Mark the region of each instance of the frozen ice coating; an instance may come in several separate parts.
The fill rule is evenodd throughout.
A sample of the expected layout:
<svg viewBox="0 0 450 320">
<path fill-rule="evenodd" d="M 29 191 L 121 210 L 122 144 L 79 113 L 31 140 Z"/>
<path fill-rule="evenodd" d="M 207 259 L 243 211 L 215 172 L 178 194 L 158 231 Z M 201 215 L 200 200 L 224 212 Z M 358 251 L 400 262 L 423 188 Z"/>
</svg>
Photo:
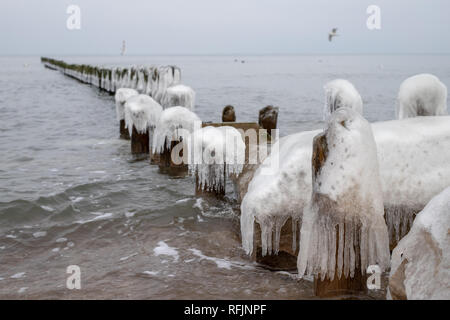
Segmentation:
<svg viewBox="0 0 450 320">
<path fill-rule="evenodd" d="M 298 275 L 308 275 L 321 276 L 322 280 L 326 277 L 333 281 L 335 276 L 354 277 L 355 272 L 365 273 L 368 266 L 378 264 L 383 271 L 389 267 L 389 245 L 387 228 L 384 220 L 383 195 L 381 187 L 377 157 L 377 150 L 370 124 L 356 111 L 346 108 L 341 108 L 332 114 L 325 132 L 314 137 L 313 158 L 313 189 L 310 202 L 304 211 L 300 237 L 300 243 L 298 259 Z"/>
<path fill-rule="evenodd" d="M 186 108 L 179 106 L 175 106 L 166 109 L 162 111 L 161 116 L 156 126 L 154 134 L 153 153 L 163 154 L 164 149 L 170 149 L 171 141 L 179 141 L 184 140 L 194 131 L 201 128 L 202 123 L 200 119 L 197 115 Z"/>
<path fill-rule="evenodd" d="M 245 144 L 239 130 L 229 126 L 216 127 L 208 126 L 195 131 L 191 134 L 187 140 L 188 152 L 188 163 L 191 174 L 198 176 L 199 186 L 217 190 L 223 188 L 225 184 L 225 177 L 233 174 L 237 176 L 242 172 L 245 160 Z"/>
<path fill-rule="evenodd" d="M 195 104 L 195 93 L 193 89 L 187 86 L 179 84 L 179 85 L 172 86 L 168 88 L 165 93 L 162 105 L 166 108 L 174 106 L 182 106 L 194 112 Z"/>
<path fill-rule="evenodd" d="M 372 128 L 377 148 L 383 198 L 390 239 L 400 239 L 407 231 L 414 218 L 414 214 L 422 210 L 432 197 L 444 190 L 450 183 L 450 116 L 422 117 L 373 123 Z M 271 153 L 255 173 L 241 204 L 241 230 L 244 249 L 250 254 L 253 249 L 253 221 L 259 222 L 262 230 L 271 230 L 276 218 L 280 224 L 294 214 L 301 220 L 304 208 L 309 202 L 311 190 L 311 169 L 312 139 L 321 131 L 307 131 L 283 137 L 279 141 L 279 153 Z M 273 161 L 275 157 L 279 157 L 279 169 L 272 175 L 262 175 L 262 169 L 265 164 Z M 262 234 L 263 245 L 270 247 L 266 240 L 271 233 Z M 278 246 L 278 237 L 273 238 L 273 246 Z"/>
<path fill-rule="evenodd" d="M 401 120 L 373 123 L 372 127 L 377 145 L 386 218 L 390 235 L 391 243 L 394 243 L 404 236 L 412 223 L 415 214 L 421 211 L 432 198 L 450 185 L 450 116 L 442 116 L 440 117 L 419 117 Z"/>
<path fill-rule="evenodd" d="M 124 108 L 126 100 L 132 96 L 137 95 L 139 94 L 136 90 L 127 88 L 120 88 L 116 91 L 115 96 L 116 110 L 117 120 L 121 120 L 124 119 Z"/>
<path fill-rule="evenodd" d="M 143 94 L 138 94 L 140 95 L 135 95 L 128 98 L 125 103 L 124 113 L 125 123 L 129 131 L 130 136 L 132 137 L 133 125 L 138 133 L 145 133 L 149 127 L 155 127 L 160 117 L 162 111 L 162 107 L 154 100 L 150 97 Z"/>
<path fill-rule="evenodd" d="M 363 103 L 362 99 L 360 95 L 356 89 L 353 84 L 346 80 L 342 79 L 337 79 L 327 83 L 324 87 L 326 96 L 325 111 L 324 113 L 326 118 L 332 114 L 336 110 L 343 107 L 349 108 L 354 110 L 361 114 L 363 113 Z"/>
<path fill-rule="evenodd" d="M 114 92 L 121 88 L 128 88 L 137 90 L 140 93 L 144 93 L 150 95 L 159 103 L 161 103 L 167 88 L 174 85 L 179 84 L 181 77 L 181 72 L 179 68 L 175 66 L 163 66 L 157 67 L 153 66 L 147 67 L 139 66 L 132 66 L 128 68 L 123 68 L 111 67 L 111 68 L 86 65 L 69 64 L 63 61 L 42 57 L 41 62 L 49 68 L 60 71 L 66 75 L 110 92 Z"/>
<path fill-rule="evenodd" d="M 450 186 L 441 193 L 433 198 L 422 211 L 418 214 L 410 231 L 399 243 L 392 253 L 391 270 L 391 277 L 398 272 L 402 272 L 403 283 L 407 299 L 450 299 Z M 406 263 L 404 271 L 398 269 L 403 261 Z"/>
<path fill-rule="evenodd" d="M 293 235 L 297 233 L 297 226 L 302 215 L 303 207 L 310 201 L 311 185 L 311 170 L 312 138 L 321 131 L 312 131 L 302 132 L 284 137 L 278 140 L 272 148 L 272 152 L 263 162 L 255 173 L 253 178 L 249 184 L 247 193 L 244 197 L 241 206 L 241 231 L 243 248 L 250 255 L 253 250 L 253 244 L 254 222 L 258 223 L 261 228 L 262 256 L 273 252 L 278 253 L 281 228 L 290 216 L 293 220 Z M 274 158 L 279 160 L 278 167 L 274 174 L 265 174 L 264 169 L 274 163 Z M 295 252 L 296 242 L 293 241 L 293 248 Z M 276 235 L 272 239 L 272 234 Z"/>
<path fill-rule="evenodd" d="M 181 78 L 180 74 L 180 69 L 176 67 L 172 66 L 164 66 L 158 68 L 153 75 L 152 93 L 152 97 L 161 104 L 164 100 L 164 96 L 168 87 L 179 84 Z"/>
<path fill-rule="evenodd" d="M 398 95 L 398 106 L 397 115 L 398 119 L 402 119 L 420 116 L 434 116 L 447 115 L 447 88 L 436 76 L 429 74 L 418 74 L 407 79 L 401 84 Z"/>
</svg>

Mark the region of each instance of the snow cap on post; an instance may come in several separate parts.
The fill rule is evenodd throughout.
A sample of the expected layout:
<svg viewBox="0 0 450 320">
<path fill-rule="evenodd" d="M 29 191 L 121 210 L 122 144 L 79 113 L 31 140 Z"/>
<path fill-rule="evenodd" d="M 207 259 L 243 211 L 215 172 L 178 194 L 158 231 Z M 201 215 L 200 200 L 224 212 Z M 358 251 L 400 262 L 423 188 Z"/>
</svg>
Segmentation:
<svg viewBox="0 0 450 320">
<path fill-rule="evenodd" d="M 434 116 L 447 115 L 447 88 L 436 76 L 429 74 L 421 74 L 410 77 L 404 80 L 400 87 L 398 95 L 397 119 L 402 119 L 420 116 Z"/>
<path fill-rule="evenodd" d="M 327 83 L 324 87 L 326 96 L 326 100 L 324 114 L 324 118 L 328 117 L 334 112 L 338 109 L 343 107 L 352 109 L 362 115 L 363 111 L 363 104 L 362 99 L 360 95 L 356 89 L 353 84 L 346 80 L 342 79 L 337 79 Z"/>
<path fill-rule="evenodd" d="M 182 106 L 190 110 L 190 111 L 194 111 L 195 105 L 195 94 L 194 90 L 190 87 L 185 85 L 178 84 L 170 87 L 166 90 L 162 104 L 164 108 L 175 106 Z"/>
<path fill-rule="evenodd" d="M 133 125 L 138 133 L 145 133 L 149 127 L 155 127 L 158 121 L 162 111 L 162 107 L 154 100 L 149 96 L 143 94 L 139 94 L 131 97 L 126 101 L 125 106 L 124 115 L 125 113 L 125 122 L 131 137 L 133 130 Z"/>
<path fill-rule="evenodd" d="M 201 128 L 202 123 L 200 119 L 197 115 L 186 108 L 179 106 L 175 106 L 163 110 L 156 126 L 154 134 L 153 153 L 163 154 L 164 149 L 169 149 L 172 141 L 177 141 L 184 140 L 194 131 Z"/>
<path fill-rule="evenodd" d="M 116 110 L 117 120 L 119 121 L 123 119 L 124 119 L 124 108 L 126 100 L 132 96 L 138 95 L 138 93 L 136 90 L 128 88 L 120 88 L 116 91 L 115 96 Z"/>
</svg>

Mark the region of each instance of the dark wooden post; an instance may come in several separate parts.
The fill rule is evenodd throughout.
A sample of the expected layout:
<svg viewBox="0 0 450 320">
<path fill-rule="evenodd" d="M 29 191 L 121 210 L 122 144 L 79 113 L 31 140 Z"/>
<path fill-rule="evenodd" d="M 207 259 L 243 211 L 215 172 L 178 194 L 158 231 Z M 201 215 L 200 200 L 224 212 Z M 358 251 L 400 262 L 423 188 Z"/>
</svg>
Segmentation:
<svg viewBox="0 0 450 320">
<path fill-rule="evenodd" d="M 188 170 L 187 162 L 185 161 L 184 148 L 179 151 L 179 157 L 183 158 L 182 163 L 178 164 L 174 163 L 172 159 L 172 153 L 176 151 L 176 147 L 179 143 L 183 143 L 183 141 L 171 141 L 169 149 L 165 143 L 164 149 L 162 153 L 158 155 L 159 154 L 152 155 L 153 161 L 158 161 L 158 164 L 161 171 L 170 175 L 177 176 L 184 176 L 187 174 Z"/>
<path fill-rule="evenodd" d="M 222 116 L 222 122 L 234 122 L 236 121 L 236 117 L 234 107 L 230 105 L 228 105 L 223 109 Z"/>
<path fill-rule="evenodd" d="M 259 111 L 259 124 L 262 128 L 267 130 L 267 131 L 270 136 L 271 130 L 278 128 L 277 127 L 277 121 L 279 109 L 278 107 L 274 107 L 270 105 L 269 105 Z"/>
<path fill-rule="evenodd" d="M 120 121 L 120 138 L 127 140 L 130 140 L 130 137 L 128 129 L 126 127 L 125 121 L 126 120 L 122 119 Z"/>
<path fill-rule="evenodd" d="M 223 166 L 224 173 L 223 174 L 223 185 L 218 186 L 214 184 L 214 175 L 212 174 L 209 175 L 209 181 L 200 186 L 200 184 L 197 173 L 195 179 L 195 192 L 196 196 L 212 196 L 220 199 L 225 196 L 226 186 L 226 163 L 222 164 L 213 164 L 209 165 L 211 172 L 214 170 L 214 166 Z"/>
<path fill-rule="evenodd" d="M 143 133 L 138 133 L 135 127 L 133 125 L 133 130 L 131 138 L 131 153 L 134 155 L 139 155 L 148 154 L 149 152 L 149 132 L 148 128 L 147 131 Z"/>
</svg>

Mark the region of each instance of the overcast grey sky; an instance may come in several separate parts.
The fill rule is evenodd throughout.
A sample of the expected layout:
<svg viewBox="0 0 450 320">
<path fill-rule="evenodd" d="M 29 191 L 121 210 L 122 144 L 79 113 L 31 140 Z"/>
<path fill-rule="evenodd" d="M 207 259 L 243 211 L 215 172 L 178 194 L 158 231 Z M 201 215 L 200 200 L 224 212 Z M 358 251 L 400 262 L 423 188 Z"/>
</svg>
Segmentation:
<svg viewBox="0 0 450 320">
<path fill-rule="evenodd" d="M 127 41 L 127 54 L 238 54 L 371 53 L 450 53 L 450 17 L 450 1 L 446 0 L 269 0 L 66 0 L 0 0 L 0 54 L 119 54 L 123 39 Z M 81 29 L 71 31 L 66 28 L 67 8 L 71 3 L 81 7 Z M 366 26 L 367 15 L 366 10 L 371 3 L 381 8 L 381 30 L 370 31 Z M 332 27 L 338 27 L 340 36 L 330 43 L 326 37 Z"/>
</svg>

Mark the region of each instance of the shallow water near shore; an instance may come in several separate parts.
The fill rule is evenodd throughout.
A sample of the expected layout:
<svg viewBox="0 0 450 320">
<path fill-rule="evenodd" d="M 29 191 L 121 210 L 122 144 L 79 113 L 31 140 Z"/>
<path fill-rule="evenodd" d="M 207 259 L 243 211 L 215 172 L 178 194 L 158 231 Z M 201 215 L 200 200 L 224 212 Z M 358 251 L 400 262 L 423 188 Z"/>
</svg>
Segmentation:
<svg viewBox="0 0 450 320">
<path fill-rule="evenodd" d="M 234 221 L 238 209 L 230 185 L 227 202 L 195 197 L 193 177 L 175 178 L 162 173 L 146 161 L 134 161 L 130 154 L 129 141 L 120 140 L 113 96 L 43 67 L 37 57 L 0 57 L 0 298 L 113 299 L 314 299 L 311 281 L 296 279 L 293 273 L 269 271 L 250 261 L 242 249 Z M 236 57 L 230 56 L 96 57 L 57 57 L 67 62 L 103 65 L 151 65 L 174 64 L 182 69 L 182 83 L 193 87 L 197 95 L 196 112 L 203 121 L 220 121 L 222 108 L 229 103 L 235 106 L 238 121 L 257 121 L 258 110 L 270 103 L 281 108 L 278 123 L 281 136 L 304 130 L 321 128 L 324 101 L 323 84 L 335 78 L 345 78 L 354 83 L 364 100 L 364 115 L 370 121 L 394 119 L 396 96 L 401 81 L 415 73 L 434 73 L 448 86 L 450 82 L 450 56 L 270 56 Z M 67 290 L 66 285 L 68 265 L 78 265 L 81 270 L 81 290 Z M 386 292 L 378 292 L 356 298 L 383 298 Z"/>
</svg>

